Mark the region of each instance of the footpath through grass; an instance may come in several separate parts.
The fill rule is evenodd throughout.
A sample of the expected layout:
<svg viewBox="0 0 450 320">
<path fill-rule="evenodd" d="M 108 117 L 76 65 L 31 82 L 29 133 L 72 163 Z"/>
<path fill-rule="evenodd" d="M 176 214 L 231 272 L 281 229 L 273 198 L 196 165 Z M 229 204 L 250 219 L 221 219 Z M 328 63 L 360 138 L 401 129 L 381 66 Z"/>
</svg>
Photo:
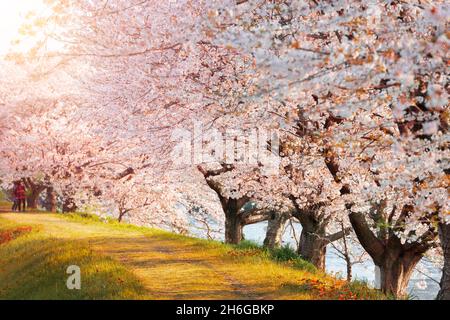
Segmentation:
<svg viewBox="0 0 450 320">
<path fill-rule="evenodd" d="M 311 265 L 295 256 L 287 248 L 270 252 L 247 242 L 235 247 L 217 242 L 185 237 L 159 230 L 100 220 L 96 217 L 87 215 L 68 215 L 41 213 L 9 213 L 4 206 L 0 216 L 0 299 L 386 299 L 383 295 L 361 283 L 348 283 L 317 271 Z M 66 286 L 67 275 L 66 270 L 71 264 L 81 267 L 82 290 L 68 290 Z"/>
</svg>

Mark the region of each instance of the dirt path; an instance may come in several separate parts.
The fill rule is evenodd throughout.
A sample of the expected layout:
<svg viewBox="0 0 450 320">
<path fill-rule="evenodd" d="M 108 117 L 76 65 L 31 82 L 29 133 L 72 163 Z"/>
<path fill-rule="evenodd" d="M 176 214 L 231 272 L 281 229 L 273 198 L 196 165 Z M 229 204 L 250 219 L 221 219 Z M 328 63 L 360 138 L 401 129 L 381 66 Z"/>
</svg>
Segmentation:
<svg viewBox="0 0 450 320">
<path fill-rule="evenodd" d="M 148 298 L 155 299 L 256 299 L 261 298 L 261 294 L 237 280 L 232 271 L 227 272 L 219 255 L 212 250 L 210 252 L 187 242 L 185 243 L 175 239 L 164 239 L 160 237 L 147 236 L 136 230 L 124 230 L 117 228 L 112 228 L 107 225 L 84 223 L 65 219 L 53 214 L 29 213 L 24 214 L 12 213 L 1 213 L 1 217 L 13 222 L 33 226 L 39 226 L 40 232 L 51 238 L 78 241 L 87 241 L 90 247 L 100 254 L 109 256 L 123 264 L 141 280 L 148 292 Z"/>
</svg>

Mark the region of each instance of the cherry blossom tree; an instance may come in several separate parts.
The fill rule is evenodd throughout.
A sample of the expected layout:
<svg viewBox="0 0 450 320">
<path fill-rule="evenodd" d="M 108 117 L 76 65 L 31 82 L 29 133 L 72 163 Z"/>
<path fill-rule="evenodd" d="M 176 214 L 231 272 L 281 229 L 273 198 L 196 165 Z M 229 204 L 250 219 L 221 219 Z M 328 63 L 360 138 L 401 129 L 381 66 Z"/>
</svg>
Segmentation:
<svg viewBox="0 0 450 320">
<path fill-rule="evenodd" d="M 66 207 L 93 205 L 116 214 L 117 218 L 153 225 L 164 225 L 184 233 L 193 219 L 205 222 L 206 213 L 218 225 L 225 223 L 225 242 L 238 243 L 242 238 L 242 228 L 246 224 L 269 220 L 266 246 L 276 246 L 287 218 L 293 216 L 303 225 L 298 253 L 323 269 L 327 244 L 345 239 L 350 225 L 359 242 L 380 269 L 382 291 L 403 297 L 412 271 L 423 256 L 439 245 L 444 256 L 444 269 L 439 298 L 448 298 L 450 276 L 448 198 L 449 166 L 448 53 L 448 4 L 444 1 L 281 1 L 253 0 L 225 1 L 77 1 L 47 0 L 48 10 L 41 16 L 31 16 L 31 21 L 22 28 L 22 33 L 35 39 L 33 48 L 26 54 L 11 53 L 5 67 L 2 72 L 14 71 L 14 77 L 3 77 L 0 92 L 0 145 L 2 181 L 24 178 L 32 191 L 32 203 L 45 188 L 65 197 Z M 194 161 L 180 168 L 175 165 L 173 132 L 187 128 L 193 120 L 202 120 L 210 129 L 225 132 L 226 128 L 279 130 L 280 156 L 277 175 L 266 174 L 258 160 L 245 164 L 222 161 Z M 191 137 L 189 141 L 203 145 L 203 138 Z"/>
<path fill-rule="evenodd" d="M 351 222 L 362 244 L 382 270 L 382 290 L 398 295 L 403 295 L 412 270 L 426 251 L 437 244 L 435 221 L 446 221 L 447 206 L 445 184 L 448 165 L 448 115 L 446 85 L 446 61 L 445 54 L 448 43 L 446 24 L 447 5 L 440 1 L 429 4 L 418 2 L 341 1 L 337 2 L 243 1 L 233 8 L 233 12 L 220 15 L 222 23 L 231 27 L 218 31 L 220 43 L 236 48 L 254 57 L 256 67 L 248 71 L 248 76 L 253 76 L 252 86 L 247 88 L 247 96 L 265 101 L 275 98 L 283 104 L 262 103 L 266 112 L 282 115 L 281 125 L 300 129 L 321 140 L 318 150 L 335 181 L 350 213 Z M 381 261 L 380 256 L 402 255 L 410 249 L 414 252 L 404 261 L 393 258 L 395 262 Z M 367 215 L 375 219 L 377 232 L 373 233 L 365 221 Z M 371 248 L 378 240 L 379 250 Z M 361 213 L 354 212 L 356 202 Z M 400 198 L 406 202 L 397 203 Z M 288 110 L 294 106 L 294 112 Z"/>
</svg>

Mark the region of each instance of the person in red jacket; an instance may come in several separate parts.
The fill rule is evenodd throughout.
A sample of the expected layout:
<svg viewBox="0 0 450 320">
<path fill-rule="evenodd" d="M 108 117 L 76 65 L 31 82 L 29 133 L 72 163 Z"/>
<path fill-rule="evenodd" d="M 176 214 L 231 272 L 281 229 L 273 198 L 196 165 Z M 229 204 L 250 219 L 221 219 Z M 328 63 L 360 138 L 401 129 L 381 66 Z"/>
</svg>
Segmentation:
<svg viewBox="0 0 450 320">
<path fill-rule="evenodd" d="M 26 191 L 25 187 L 22 182 L 19 181 L 15 189 L 15 193 L 14 195 L 17 201 L 18 205 L 18 211 L 22 211 L 25 212 L 26 210 L 25 206 L 26 196 Z"/>
</svg>

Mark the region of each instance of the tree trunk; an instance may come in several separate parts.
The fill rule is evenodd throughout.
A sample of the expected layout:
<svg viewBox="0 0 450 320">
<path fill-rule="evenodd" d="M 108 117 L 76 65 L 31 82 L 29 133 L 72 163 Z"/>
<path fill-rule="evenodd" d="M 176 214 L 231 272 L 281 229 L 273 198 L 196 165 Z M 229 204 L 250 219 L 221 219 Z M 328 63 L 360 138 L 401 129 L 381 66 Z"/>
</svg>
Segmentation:
<svg viewBox="0 0 450 320">
<path fill-rule="evenodd" d="M 239 199 L 235 199 L 227 198 L 222 195 L 222 191 L 220 185 L 210 178 L 232 170 L 234 166 L 226 165 L 222 165 L 220 169 L 216 170 L 207 170 L 200 165 L 196 167 L 204 177 L 209 187 L 217 193 L 225 215 L 225 243 L 237 244 L 243 239 L 243 219 L 240 215 L 240 210 L 249 200 L 246 196 Z"/>
<path fill-rule="evenodd" d="M 42 192 L 46 187 L 43 185 L 39 183 L 34 183 L 32 179 L 30 178 L 24 178 L 22 180 L 28 190 L 27 201 L 27 207 L 33 209 L 37 209 L 38 205 L 38 201 L 39 197 Z"/>
<path fill-rule="evenodd" d="M 346 278 L 348 282 L 351 282 L 352 280 L 352 265 L 351 260 L 350 262 L 347 258 L 346 261 L 346 270 L 347 274 Z"/>
<path fill-rule="evenodd" d="M 381 265 L 378 265 L 380 269 L 380 289 L 385 293 L 392 294 L 397 297 L 405 297 L 407 294 L 407 287 L 415 266 L 420 260 L 422 256 L 418 256 L 413 254 L 404 253 L 401 250 L 393 254 L 385 253 L 385 258 Z"/>
<path fill-rule="evenodd" d="M 394 295 L 396 297 L 404 297 L 407 293 L 407 286 L 414 269 L 414 268 L 421 259 L 428 248 L 429 245 L 420 244 L 415 242 L 413 243 L 402 244 L 399 238 L 392 232 L 386 234 L 386 238 L 382 241 L 372 232 L 363 214 L 355 212 L 351 212 L 349 216 L 352 225 L 360 243 L 372 258 L 375 264 L 380 270 L 380 288 L 383 293 Z"/>
<path fill-rule="evenodd" d="M 54 187 L 47 187 L 46 194 L 46 201 L 45 206 L 47 211 L 52 212 L 56 212 L 57 207 L 56 200 L 56 194 L 53 188 Z"/>
<path fill-rule="evenodd" d="M 238 213 L 229 212 L 231 213 L 226 214 L 225 227 L 225 242 L 228 243 L 233 244 L 237 244 L 242 240 L 243 236 L 243 226 L 240 217 L 236 214 Z"/>
<path fill-rule="evenodd" d="M 442 224 L 442 222 L 439 226 L 439 235 L 442 248 L 444 256 L 444 264 L 442 276 L 440 284 L 441 289 L 440 290 L 437 297 L 438 300 L 450 300 L 450 224 Z"/>
<path fill-rule="evenodd" d="M 295 215 L 299 221 L 302 227 L 298 250 L 298 254 L 304 259 L 310 262 L 320 270 L 325 270 L 325 263 L 326 247 L 328 243 L 326 235 L 326 229 L 327 223 L 325 220 L 317 218 L 318 210 L 307 210 L 298 212 L 300 213 Z"/>
<path fill-rule="evenodd" d="M 225 215 L 225 242 L 232 244 L 238 244 L 243 238 L 243 228 L 244 224 L 243 217 L 241 210 L 244 205 L 249 201 L 245 198 L 237 199 L 224 198 L 219 196 Z"/>
<path fill-rule="evenodd" d="M 287 214 L 272 213 L 268 222 L 266 236 L 264 240 L 264 246 L 265 246 L 271 249 L 278 247 L 280 247 L 282 242 L 282 238 L 288 218 Z"/>
<path fill-rule="evenodd" d="M 27 207 L 31 209 L 37 209 L 38 205 L 38 200 L 40 195 L 43 189 L 38 187 L 36 188 L 31 189 L 31 193 L 27 196 Z"/>
<path fill-rule="evenodd" d="M 118 220 L 119 223 L 123 221 L 123 219 L 127 212 L 125 211 L 119 211 L 119 215 L 117 220 Z"/>
<path fill-rule="evenodd" d="M 303 227 L 301 234 L 300 239 L 298 250 L 299 255 L 304 259 L 310 262 L 320 270 L 325 270 L 325 261 L 327 241 L 323 239 L 326 238 L 324 234 L 321 235 L 311 231 L 311 229 Z M 321 230 L 317 229 L 316 231 L 318 232 Z"/>
</svg>

